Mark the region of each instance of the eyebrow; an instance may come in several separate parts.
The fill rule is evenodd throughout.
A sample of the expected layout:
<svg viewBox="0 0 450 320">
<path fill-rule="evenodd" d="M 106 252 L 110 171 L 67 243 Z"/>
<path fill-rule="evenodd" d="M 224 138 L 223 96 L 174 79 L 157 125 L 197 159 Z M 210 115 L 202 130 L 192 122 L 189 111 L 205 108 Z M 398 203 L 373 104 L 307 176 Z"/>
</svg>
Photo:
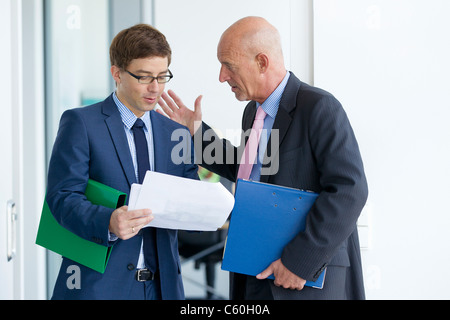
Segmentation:
<svg viewBox="0 0 450 320">
<path fill-rule="evenodd" d="M 153 72 L 147 71 L 140 69 L 142 70 L 137 70 L 136 73 L 147 73 L 145 74 L 153 75 Z M 162 75 L 163 74 L 168 73 L 168 69 L 159 73 L 158 74 L 158 75 Z"/>
<path fill-rule="evenodd" d="M 226 67 L 231 68 L 232 66 L 232 64 L 230 62 L 226 61 L 221 61 L 221 64 L 225 65 Z"/>
</svg>

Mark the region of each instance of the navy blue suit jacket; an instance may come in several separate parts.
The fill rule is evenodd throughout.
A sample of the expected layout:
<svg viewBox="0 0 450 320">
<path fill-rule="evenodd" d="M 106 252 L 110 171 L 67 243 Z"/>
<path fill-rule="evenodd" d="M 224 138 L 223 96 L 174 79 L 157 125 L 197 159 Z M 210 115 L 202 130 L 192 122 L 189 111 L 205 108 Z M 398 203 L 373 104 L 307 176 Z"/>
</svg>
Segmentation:
<svg viewBox="0 0 450 320">
<path fill-rule="evenodd" d="M 121 116 L 111 96 L 104 101 L 87 107 L 68 110 L 62 115 L 49 166 L 47 193 L 47 201 L 52 212 L 59 223 L 69 230 L 83 238 L 105 246 L 114 246 L 105 273 L 101 274 L 64 257 L 53 295 L 53 299 L 123 299 L 134 298 L 129 295 L 134 279 L 142 238 L 139 234 L 128 240 L 119 240 L 109 243 L 108 232 L 110 217 L 114 209 L 93 205 L 85 198 L 84 193 L 89 178 L 129 194 L 132 183 L 136 183 L 135 173 Z M 151 110 L 150 114 L 153 130 L 155 171 L 182 177 L 198 179 L 197 168 L 193 159 L 193 153 L 186 152 L 184 163 L 176 164 L 171 160 L 172 147 L 184 143 L 183 150 L 191 150 L 192 140 L 188 129 Z M 178 248 L 177 231 L 157 228 L 157 245 L 160 270 L 161 293 L 163 299 L 185 299 L 180 270 Z M 79 265 L 81 272 L 81 289 L 69 289 L 66 283 L 69 276 L 68 269 L 70 265 Z M 174 135 L 177 140 L 172 142 L 172 133 L 178 129 L 186 134 L 180 138 L 179 134 Z"/>
</svg>

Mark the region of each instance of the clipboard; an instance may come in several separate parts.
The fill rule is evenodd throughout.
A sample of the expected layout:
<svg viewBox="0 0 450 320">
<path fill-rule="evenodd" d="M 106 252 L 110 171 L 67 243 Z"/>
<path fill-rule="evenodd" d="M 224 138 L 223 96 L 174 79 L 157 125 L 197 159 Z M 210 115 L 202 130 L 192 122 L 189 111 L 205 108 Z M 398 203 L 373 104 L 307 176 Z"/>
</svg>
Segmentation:
<svg viewBox="0 0 450 320">
<path fill-rule="evenodd" d="M 318 195 L 317 193 L 291 188 L 264 183 L 238 179 L 235 196 L 235 205 L 232 211 L 222 264 L 222 269 L 232 272 L 255 276 L 263 271 L 273 262 L 279 259 L 285 246 L 300 232 L 305 230 L 306 218 Z M 325 269 L 316 281 L 306 281 L 306 286 L 322 289 L 326 271 Z M 275 279 L 272 274 L 269 279 Z"/>
<path fill-rule="evenodd" d="M 49 208 L 46 200 L 44 200 L 42 212 L 36 240 L 36 244 L 70 259 L 101 273 L 104 273 L 112 248 L 89 241 L 78 236 L 61 226 L 54 217 Z M 85 195 L 90 202 L 95 205 L 101 205 L 110 208 L 117 208 L 123 206 L 126 200 L 127 194 L 93 180 L 89 180 L 86 188 Z"/>
</svg>

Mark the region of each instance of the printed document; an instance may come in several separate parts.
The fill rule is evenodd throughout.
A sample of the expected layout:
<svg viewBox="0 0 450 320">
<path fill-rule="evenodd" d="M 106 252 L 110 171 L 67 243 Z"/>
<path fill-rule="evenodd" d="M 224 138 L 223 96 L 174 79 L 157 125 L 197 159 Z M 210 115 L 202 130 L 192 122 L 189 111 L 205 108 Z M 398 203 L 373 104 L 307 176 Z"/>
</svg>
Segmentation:
<svg viewBox="0 0 450 320">
<path fill-rule="evenodd" d="M 142 209 L 151 209 L 154 219 L 146 226 L 170 229 L 198 231 L 214 231 L 223 226 L 232 210 L 234 205 L 234 197 L 222 184 L 184 178 L 151 171 L 147 171 L 146 175 L 142 184 L 133 184 L 131 188 L 128 208 L 129 210 Z"/>
</svg>

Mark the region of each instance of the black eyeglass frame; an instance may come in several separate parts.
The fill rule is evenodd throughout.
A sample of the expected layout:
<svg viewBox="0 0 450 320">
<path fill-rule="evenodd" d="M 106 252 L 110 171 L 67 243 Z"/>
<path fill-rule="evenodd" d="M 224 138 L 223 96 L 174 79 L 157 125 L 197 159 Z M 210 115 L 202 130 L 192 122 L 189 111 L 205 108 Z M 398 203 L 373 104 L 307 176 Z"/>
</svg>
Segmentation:
<svg viewBox="0 0 450 320">
<path fill-rule="evenodd" d="M 154 77 L 152 76 L 138 76 L 132 73 L 127 70 L 125 70 L 127 73 L 136 79 L 137 79 L 140 84 L 151 84 L 156 79 L 159 84 L 163 84 L 169 82 L 173 77 L 173 75 L 169 69 L 168 70 L 168 75 Z M 151 79 L 149 82 L 142 82 L 142 78 Z"/>
</svg>

